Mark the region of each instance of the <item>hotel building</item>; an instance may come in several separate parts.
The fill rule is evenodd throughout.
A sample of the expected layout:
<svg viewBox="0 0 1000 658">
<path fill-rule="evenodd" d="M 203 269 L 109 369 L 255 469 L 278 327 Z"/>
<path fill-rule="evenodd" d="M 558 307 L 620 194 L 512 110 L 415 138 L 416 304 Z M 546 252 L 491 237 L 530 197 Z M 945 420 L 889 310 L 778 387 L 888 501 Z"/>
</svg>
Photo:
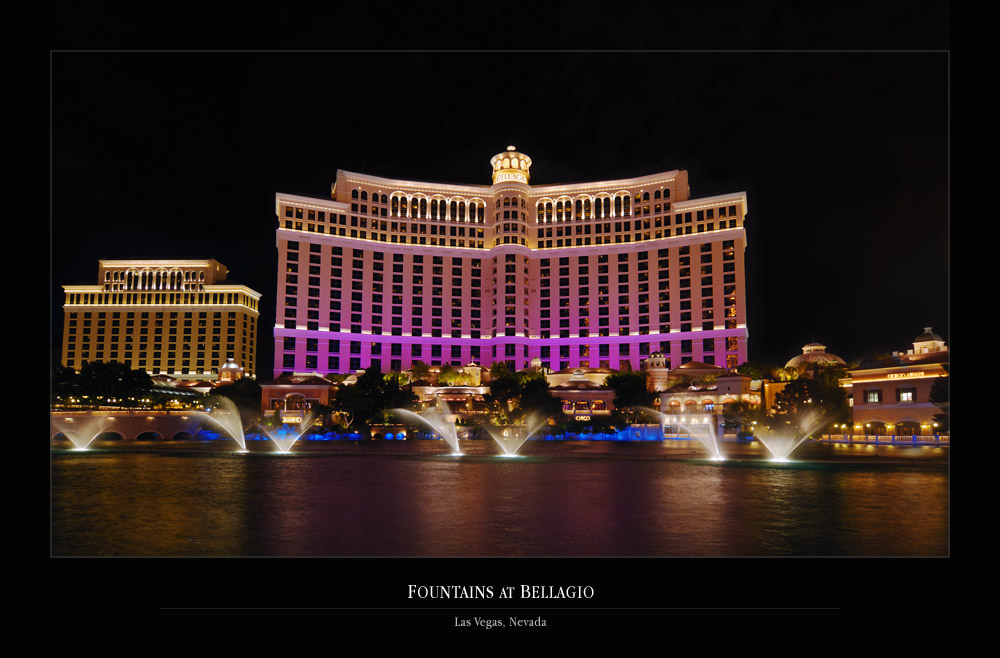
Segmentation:
<svg viewBox="0 0 1000 658">
<path fill-rule="evenodd" d="M 512 369 L 525 369 L 534 358 L 553 370 L 595 367 L 638 370 L 648 355 L 660 351 L 671 368 L 693 360 L 730 368 L 747 360 L 744 264 L 746 199 L 745 192 L 691 199 L 687 172 L 677 170 L 627 179 L 574 184 L 530 185 L 531 158 L 510 147 L 491 159 L 492 185 L 466 185 L 417 182 L 339 171 L 329 200 L 276 193 L 278 268 L 277 315 L 275 325 L 275 372 L 345 373 L 375 365 L 384 371 L 404 371 L 416 360 L 435 365 L 506 362 Z"/>
<path fill-rule="evenodd" d="M 214 380 L 225 363 L 228 369 L 242 368 L 242 375 L 254 378 L 259 294 L 246 286 L 226 280 L 228 268 L 214 260 L 100 260 L 97 284 L 65 285 L 64 323 L 61 364 L 78 372 L 87 361 L 117 361 L 154 375 L 166 375 L 179 380 Z"/>
<path fill-rule="evenodd" d="M 851 397 L 855 435 L 873 436 L 926 436 L 940 433 L 933 417 L 942 410 L 930 400 L 931 390 L 940 377 L 948 377 L 949 350 L 944 340 L 933 332 L 931 327 L 926 327 L 923 333 L 912 340 L 913 348 L 902 352 L 893 352 L 889 357 L 863 364 L 849 371 L 847 377 L 840 383 Z"/>
</svg>

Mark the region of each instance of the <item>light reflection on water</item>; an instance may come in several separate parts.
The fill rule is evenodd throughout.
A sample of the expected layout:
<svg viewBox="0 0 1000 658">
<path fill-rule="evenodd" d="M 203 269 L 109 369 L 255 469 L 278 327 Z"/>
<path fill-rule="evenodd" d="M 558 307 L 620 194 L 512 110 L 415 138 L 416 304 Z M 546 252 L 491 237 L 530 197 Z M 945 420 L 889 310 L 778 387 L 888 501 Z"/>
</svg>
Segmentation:
<svg viewBox="0 0 1000 658">
<path fill-rule="evenodd" d="M 380 456 L 249 457 L 227 454 L 120 453 L 54 454 L 52 462 L 52 551 L 54 555 L 510 555 L 947 555 L 947 472 L 938 467 L 882 465 L 779 468 L 662 460 L 600 459 L 453 460 Z"/>
</svg>

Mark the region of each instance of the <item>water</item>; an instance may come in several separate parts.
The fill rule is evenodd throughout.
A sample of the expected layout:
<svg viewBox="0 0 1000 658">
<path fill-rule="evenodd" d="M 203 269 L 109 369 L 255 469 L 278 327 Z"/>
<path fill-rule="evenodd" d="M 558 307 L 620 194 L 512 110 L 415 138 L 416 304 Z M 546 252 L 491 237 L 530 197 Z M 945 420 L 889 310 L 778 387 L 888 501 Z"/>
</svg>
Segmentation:
<svg viewBox="0 0 1000 658">
<path fill-rule="evenodd" d="M 438 408 L 425 410 L 420 415 L 405 409 L 394 409 L 389 413 L 403 419 L 414 421 L 419 425 L 423 425 L 431 429 L 433 433 L 445 440 L 451 447 L 453 456 L 461 456 L 459 445 L 458 432 L 454 419 L 446 402 L 438 397 L 437 402 Z"/>
<path fill-rule="evenodd" d="M 722 460 L 725 458 L 720 450 L 714 426 L 712 422 L 702 425 L 695 425 L 693 430 L 689 425 L 677 421 L 677 417 L 668 417 L 667 415 L 647 407 L 638 407 L 637 410 L 657 417 L 661 426 L 670 425 L 677 425 L 684 429 L 690 435 L 699 441 L 708 451 L 712 459 L 717 460 Z M 678 418 L 684 418 L 682 415 Z"/>
<path fill-rule="evenodd" d="M 286 425 L 273 429 L 264 428 L 262 432 L 277 446 L 280 453 L 288 453 L 294 444 L 312 425 L 314 419 L 312 414 L 306 414 L 301 423 L 294 429 Z"/>
<path fill-rule="evenodd" d="M 522 447 L 522 460 L 497 460 L 486 441 L 464 441 L 465 458 L 448 457 L 430 442 L 300 442 L 293 454 L 280 457 L 270 452 L 239 454 L 218 443 L 176 442 L 100 442 L 86 453 L 57 449 L 52 455 L 52 554 L 61 555 L 291 556 L 295 555 L 432 556 L 833 555 L 943 555 L 948 553 L 948 478 L 944 448 L 802 445 L 797 454 L 827 461 L 773 464 L 759 444 L 727 444 L 728 462 L 711 462 L 690 442 L 530 442 Z"/>
<path fill-rule="evenodd" d="M 74 417 L 64 418 L 54 417 L 50 419 L 50 425 L 56 432 L 61 433 L 73 444 L 75 449 L 79 451 L 87 450 L 92 442 L 110 426 L 112 418 L 108 416 L 93 416 L 89 417 Z"/>
<path fill-rule="evenodd" d="M 508 457 L 516 457 L 519 448 L 545 425 L 546 419 L 533 414 L 526 417 L 524 425 L 507 426 L 503 427 L 485 426 L 486 431 L 497 443 L 501 448 L 503 452 L 501 456 Z"/>
<path fill-rule="evenodd" d="M 241 450 L 246 450 L 246 442 L 243 423 L 239 410 L 233 401 L 222 396 L 212 396 L 209 401 L 209 412 L 200 412 L 201 416 L 213 422 L 222 429 L 239 444 Z"/>
</svg>

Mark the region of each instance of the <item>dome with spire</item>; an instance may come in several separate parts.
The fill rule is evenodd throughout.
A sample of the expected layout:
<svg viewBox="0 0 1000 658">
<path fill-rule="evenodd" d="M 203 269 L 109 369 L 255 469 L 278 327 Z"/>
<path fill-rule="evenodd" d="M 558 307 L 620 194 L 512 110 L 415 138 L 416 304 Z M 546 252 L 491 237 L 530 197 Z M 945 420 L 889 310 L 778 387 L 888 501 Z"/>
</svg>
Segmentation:
<svg viewBox="0 0 1000 658">
<path fill-rule="evenodd" d="M 914 347 L 913 354 L 922 354 L 947 351 L 944 339 L 932 332 L 932 327 L 925 327 L 924 332 L 913 340 Z"/>
<path fill-rule="evenodd" d="M 785 368 L 795 368 L 801 372 L 806 370 L 816 364 L 824 367 L 840 365 L 846 365 L 846 363 L 840 356 L 826 352 L 826 346 L 818 343 L 811 343 L 802 347 L 803 354 L 795 356 L 787 362 Z"/>
</svg>

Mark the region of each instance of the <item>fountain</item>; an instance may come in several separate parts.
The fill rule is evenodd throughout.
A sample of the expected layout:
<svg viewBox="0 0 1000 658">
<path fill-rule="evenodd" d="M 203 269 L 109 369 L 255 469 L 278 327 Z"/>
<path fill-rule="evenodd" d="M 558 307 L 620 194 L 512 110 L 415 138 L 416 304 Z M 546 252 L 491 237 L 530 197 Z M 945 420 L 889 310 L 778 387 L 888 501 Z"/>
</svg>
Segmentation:
<svg viewBox="0 0 1000 658">
<path fill-rule="evenodd" d="M 535 414 L 529 414 L 525 420 L 525 424 L 504 427 L 486 426 L 486 430 L 495 441 L 499 444 L 504 452 L 498 456 L 508 458 L 519 457 L 517 450 L 546 423 L 547 419 L 539 417 Z"/>
<path fill-rule="evenodd" d="M 239 410 L 234 402 L 228 398 L 220 396 L 215 396 L 209 399 L 210 406 L 208 412 L 198 412 L 203 416 L 211 420 L 219 426 L 235 440 L 241 448 L 240 452 L 247 452 L 243 425 Z"/>
<path fill-rule="evenodd" d="M 263 429 L 264 433 L 277 445 L 279 453 L 283 454 L 287 454 L 294 443 L 311 427 L 313 420 L 313 416 L 311 413 L 305 415 L 297 430 L 290 428 L 287 424 L 275 429 Z"/>
<path fill-rule="evenodd" d="M 672 416 L 668 418 L 665 414 L 646 407 L 638 407 L 639 410 L 655 415 L 660 419 L 661 426 L 670 425 L 678 425 L 703 444 L 710 454 L 710 459 L 714 461 L 720 461 L 725 460 L 719 447 L 719 441 L 715 429 L 714 423 L 708 420 L 702 425 L 698 425 L 697 420 L 693 418 L 690 425 L 680 422 L 676 418 Z M 698 431 L 700 427 L 704 427 L 704 431 Z"/>
<path fill-rule="evenodd" d="M 786 435 L 768 431 L 766 435 L 756 436 L 772 455 L 771 461 L 778 462 L 787 462 L 791 453 L 817 429 L 823 425 L 822 419 L 817 412 L 807 412 L 802 418 L 799 424 L 799 437 Z"/>
<path fill-rule="evenodd" d="M 72 442 L 76 451 L 87 451 L 90 445 L 99 435 L 103 433 L 112 420 L 111 416 L 90 416 L 85 418 L 66 418 L 62 420 L 51 419 L 51 423 L 68 439 Z"/>
<path fill-rule="evenodd" d="M 451 414 L 450 409 L 444 400 L 437 397 L 438 409 L 429 409 L 420 414 L 404 409 L 393 409 L 388 413 L 397 414 L 415 420 L 427 426 L 436 434 L 446 441 L 452 447 L 452 456 L 461 456 L 458 440 L 458 432 L 455 423 L 448 418 Z"/>
</svg>

